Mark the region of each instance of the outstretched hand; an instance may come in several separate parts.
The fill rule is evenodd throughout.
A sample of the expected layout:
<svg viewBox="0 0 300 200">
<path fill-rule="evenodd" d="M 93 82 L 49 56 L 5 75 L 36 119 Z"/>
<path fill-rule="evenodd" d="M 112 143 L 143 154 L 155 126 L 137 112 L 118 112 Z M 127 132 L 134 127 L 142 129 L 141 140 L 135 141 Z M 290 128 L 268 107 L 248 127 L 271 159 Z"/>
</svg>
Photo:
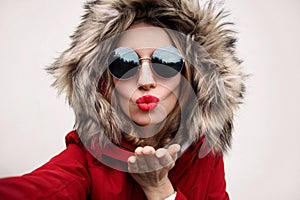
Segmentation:
<svg viewBox="0 0 300 200">
<path fill-rule="evenodd" d="M 175 162 L 177 158 L 178 153 L 180 150 L 180 145 L 176 144 L 172 144 L 168 149 L 161 148 L 156 150 L 152 147 L 148 146 L 144 147 L 138 147 L 135 151 L 135 156 L 128 157 L 128 169 L 132 176 L 134 178 L 144 191 L 148 199 L 163 199 L 169 196 L 174 193 L 174 189 L 168 177 L 169 171 L 175 166 Z"/>
</svg>

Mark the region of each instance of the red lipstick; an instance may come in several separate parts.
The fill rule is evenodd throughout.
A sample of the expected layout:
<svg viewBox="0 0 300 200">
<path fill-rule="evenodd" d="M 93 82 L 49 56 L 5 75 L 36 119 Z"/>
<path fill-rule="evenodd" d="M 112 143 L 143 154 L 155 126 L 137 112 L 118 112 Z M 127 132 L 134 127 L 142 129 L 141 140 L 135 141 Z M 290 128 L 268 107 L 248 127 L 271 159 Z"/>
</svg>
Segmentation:
<svg viewBox="0 0 300 200">
<path fill-rule="evenodd" d="M 158 101 L 159 103 L 159 98 L 156 97 L 151 95 L 146 95 L 144 96 L 143 96 L 137 99 L 136 102 L 137 105 L 141 110 L 146 112 L 149 111 L 153 110 L 157 105 Z"/>
</svg>

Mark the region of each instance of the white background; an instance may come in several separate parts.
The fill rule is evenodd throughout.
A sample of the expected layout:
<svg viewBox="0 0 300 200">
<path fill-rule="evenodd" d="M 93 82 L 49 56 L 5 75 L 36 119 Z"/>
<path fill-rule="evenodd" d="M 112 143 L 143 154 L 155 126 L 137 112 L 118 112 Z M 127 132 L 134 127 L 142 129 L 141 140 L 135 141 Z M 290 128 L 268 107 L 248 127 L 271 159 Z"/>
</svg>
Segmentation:
<svg viewBox="0 0 300 200">
<path fill-rule="evenodd" d="M 299 90 L 300 68 L 299 62 L 300 56 L 300 0 L 274 1 L 269 0 L 261 1 L 256 0 L 248 1 L 230 0 L 224 6 L 232 12 L 231 18 L 236 24 L 235 28 L 238 32 L 239 41 L 237 45 L 239 56 L 243 58 L 245 71 L 252 74 L 248 82 L 248 90 L 245 103 L 236 115 L 233 148 L 225 158 L 228 191 L 232 199 L 237 200 L 270 199 L 279 200 L 283 199 L 294 200 L 300 200 L 300 136 L 299 132 L 300 98 Z M 20 1 L 0 0 L 0 90 L 1 94 L 0 115 L 1 130 L 0 135 L 0 177 L 20 175 L 31 171 L 47 161 L 65 148 L 64 137 L 72 128 L 74 120 L 73 113 L 65 101 L 64 96 L 57 97 L 56 92 L 50 85 L 53 81 L 52 77 L 45 72 L 44 68 L 50 65 L 68 45 L 70 41 L 69 37 L 73 32 L 78 24 L 83 11 L 82 0 L 45 1 L 33 0 Z"/>
</svg>

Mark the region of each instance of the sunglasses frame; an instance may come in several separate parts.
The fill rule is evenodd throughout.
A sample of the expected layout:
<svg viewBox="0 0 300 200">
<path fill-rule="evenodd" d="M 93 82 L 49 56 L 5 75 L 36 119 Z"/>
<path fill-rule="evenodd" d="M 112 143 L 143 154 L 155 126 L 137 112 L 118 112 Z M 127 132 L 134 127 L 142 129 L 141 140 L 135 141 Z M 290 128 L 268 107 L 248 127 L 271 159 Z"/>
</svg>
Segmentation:
<svg viewBox="0 0 300 200">
<path fill-rule="evenodd" d="M 108 65 L 108 70 L 110 74 L 110 75 L 119 80 L 128 80 L 134 77 L 138 71 L 141 67 L 141 61 L 144 60 L 149 60 L 151 63 L 151 69 L 155 75 L 159 77 L 164 79 L 168 79 L 172 78 L 177 75 L 177 74 L 182 72 L 182 68 L 183 69 L 185 65 L 185 61 L 181 55 L 179 51 L 176 47 L 172 46 L 161 46 L 163 47 L 159 47 L 154 50 L 151 57 L 142 57 L 140 58 L 135 50 L 131 48 L 127 47 L 119 47 L 115 49 L 110 53 L 109 58 L 113 52 L 120 48 L 128 49 L 129 50 L 135 53 L 138 59 L 139 63 L 139 65 L 135 68 L 139 68 L 138 69 L 135 73 L 135 74 L 127 78 L 119 78 L 112 73 L 109 66 L 113 61 L 111 62 L 107 61 Z M 178 57 L 180 57 L 182 61 L 182 65 L 179 71 L 175 70 L 177 71 L 176 75 L 169 77 L 164 77 L 158 74 L 154 69 L 152 65 L 153 65 L 152 61 L 152 57 L 157 50 L 161 50 L 168 51 L 167 49 L 163 49 L 167 47 L 171 47 L 177 50 L 178 52 Z M 177 53 L 173 52 L 171 53 L 175 54 Z"/>
</svg>

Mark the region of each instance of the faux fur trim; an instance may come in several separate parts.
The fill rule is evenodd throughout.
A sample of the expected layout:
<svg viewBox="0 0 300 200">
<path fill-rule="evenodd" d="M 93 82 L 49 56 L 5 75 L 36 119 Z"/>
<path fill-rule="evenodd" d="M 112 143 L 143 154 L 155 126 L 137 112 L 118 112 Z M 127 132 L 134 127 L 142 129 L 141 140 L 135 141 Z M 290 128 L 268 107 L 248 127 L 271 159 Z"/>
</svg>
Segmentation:
<svg viewBox="0 0 300 200">
<path fill-rule="evenodd" d="M 142 18 L 165 22 L 169 22 L 169 29 L 181 32 L 191 41 L 184 50 L 184 55 L 194 59 L 190 65 L 195 67 L 191 69 L 192 79 L 192 86 L 197 98 L 197 107 L 189 118 L 192 123 L 190 138 L 195 142 L 204 134 L 207 142 L 207 148 L 213 148 L 215 152 L 225 152 L 231 145 L 234 112 L 242 101 L 245 90 L 245 75 L 240 67 L 241 61 L 235 56 L 235 33 L 232 29 L 232 23 L 225 21 L 227 13 L 211 1 L 204 3 L 197 0 L 96 0 L 85 4 L 86 12 L 80 25 L 71 37 L 72 42 L 69 48 L 62 53 L 48 70 L 56 79 L 53 85 L 58 88 L 59 92 L 65 92 L 68 100 L 76 115 L 75 127 L 84 143 L 89 143 L 92 138 L 101 141 L 101 145 L 111 142 L 119 142 L 121 136 L 120 119 L 108 101 L 105 100 L 98 87 L 99 79 L 105 68 L 105 59 L 115 43 L 109 38 L 124 31 L 131 25 L 133 21 Z M 193 42 L 202 47 L 198 52 Z"/>
</svg>

